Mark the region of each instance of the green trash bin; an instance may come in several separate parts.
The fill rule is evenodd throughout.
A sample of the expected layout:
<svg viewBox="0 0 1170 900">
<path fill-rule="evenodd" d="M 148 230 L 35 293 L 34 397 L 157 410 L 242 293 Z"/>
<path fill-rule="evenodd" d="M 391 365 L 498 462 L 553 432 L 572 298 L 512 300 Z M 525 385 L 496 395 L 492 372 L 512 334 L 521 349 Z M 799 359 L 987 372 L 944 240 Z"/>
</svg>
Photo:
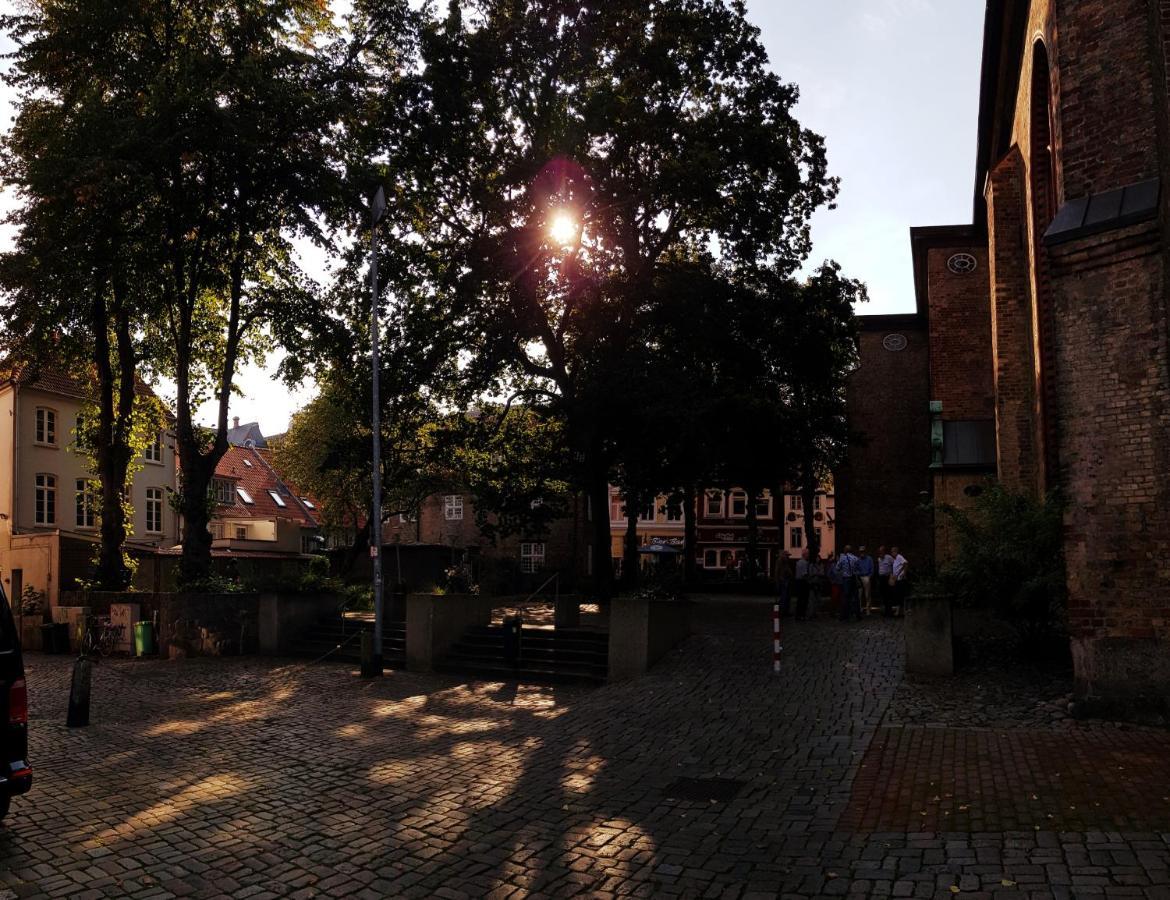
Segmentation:
<svg viewBox="0 0 1170 900">
<path fill-rule="evenodd" d="M 153 623 L 149 621 L 141 621 L 134 624 L 133 628 L 134 634 L 134 645 L 135 655 L 139 657 L 155 654 L 154 632 Z"/>
</svg>

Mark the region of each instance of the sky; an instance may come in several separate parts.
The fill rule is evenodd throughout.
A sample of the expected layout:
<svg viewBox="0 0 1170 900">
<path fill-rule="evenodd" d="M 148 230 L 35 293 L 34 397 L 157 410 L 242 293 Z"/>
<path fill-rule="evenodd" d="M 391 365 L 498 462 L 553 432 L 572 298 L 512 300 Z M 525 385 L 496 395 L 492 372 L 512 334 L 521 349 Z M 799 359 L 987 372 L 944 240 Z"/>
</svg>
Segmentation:
<svg viewBox="0 0 1170 900">
<path fill-rule="evenodd" d="M 972 212 L 980 60 L 984 3 L 979 0 L 748 0 L 749 19 L 759 27 L 774 70 L 783 80 L 800 85 L 799 121 L 826 138 L 830 170 L 842 182 L 836 210 L 820 210 L 813 219 L 814 248 L 810 268 L 828 258 L 839 262 L 847 275 L 867 283 L 871 300 L 857 311 L 863 314 L 907 312 L 915 308 L 908 228 L 914 226 L 970 223 Z M 272 378 L 276 359 L 265 369 L 249 367 L 236 380 L 242 396 L 233 398 L 230 415 L 259 422 L 265 434 L 283 433 L 292 414 L 314 396 L 311 383 L 293 391 Z M 0 86 L 0 128 L 10 127 L 13 97 L 6 86 Z M 0 225 L 0 250 L 10 245 L 13 230 Z M 0 212 L 10 208 L 15 198 L 0 192 Z M 0 33 L 0 53 L 10 51 L 12 42 Z M 211 424 L 215 411 L 207 407 L 198 418 Z M 10 11 L 12 0 L 0 0 L 0 11 Z"/>
</svg>

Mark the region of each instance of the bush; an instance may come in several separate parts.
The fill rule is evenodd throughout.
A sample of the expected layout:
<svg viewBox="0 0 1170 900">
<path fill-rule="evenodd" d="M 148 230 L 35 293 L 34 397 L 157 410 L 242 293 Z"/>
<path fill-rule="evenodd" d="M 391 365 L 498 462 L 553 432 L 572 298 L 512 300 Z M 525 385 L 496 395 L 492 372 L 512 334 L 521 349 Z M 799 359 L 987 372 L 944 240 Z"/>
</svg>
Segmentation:
<svg viewBox="0 0 1170 900">
<path fill-rule="evenodd" d="M 337 592 L 342 601 L 345 609 L 353 611 L 373 611 L 374 607 L 373 587 L 367 583 L 358 584 L 342 585 Z"/>
<path fill-rule="evenodd" d="M 202 578 L 184 582 L 179 585 L 180 591 L 184 593 L 203 594 L 221 594 L 246 592 L 247 588 L 237 579 L 217 574 L 212 574 Z"/>
<path fill-rule="evenodd" d="M 1065 561 L 1063 551 L 1063 500 L 1055 493 L 1040 500 L 993 484 L 983 491 L 969 510 L 941 504 L 938 510 L 954 524 L 959 536 L 957 556 L 940 572 L 939 583 L 961 603 L 973 607 L 990 608 L 1017 628 L 1023 643 L 1033 648 L 1050 648 L 1067 638 Z"/>
</svg>

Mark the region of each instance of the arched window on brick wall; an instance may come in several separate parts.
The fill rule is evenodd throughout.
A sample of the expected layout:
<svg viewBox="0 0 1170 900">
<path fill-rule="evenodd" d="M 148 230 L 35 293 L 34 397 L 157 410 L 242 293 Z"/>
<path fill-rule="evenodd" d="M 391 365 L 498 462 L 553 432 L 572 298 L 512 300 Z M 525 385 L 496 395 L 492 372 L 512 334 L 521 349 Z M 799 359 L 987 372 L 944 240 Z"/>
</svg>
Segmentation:
<svg viewBox="0 0 1170 900">
<path fill-rule="evenodd" d="M 1036 313 L 1036 372 L 1038 433 L 1043 471 L 1040 487 L 1045 490 L 1055 487 L 1059 481 L 1058 426 L 1056 399 L 1056 358 L 1054 338 L 1054 311 L 1047 250 L 1042 239 L 1057 212 L 1057 176 L 1054 140 L 1054 114 L 1048 53 L 1042 41 L 1034 44 L 1031 89 L 1031 117 L 1030 188 Z"/>
</svg>

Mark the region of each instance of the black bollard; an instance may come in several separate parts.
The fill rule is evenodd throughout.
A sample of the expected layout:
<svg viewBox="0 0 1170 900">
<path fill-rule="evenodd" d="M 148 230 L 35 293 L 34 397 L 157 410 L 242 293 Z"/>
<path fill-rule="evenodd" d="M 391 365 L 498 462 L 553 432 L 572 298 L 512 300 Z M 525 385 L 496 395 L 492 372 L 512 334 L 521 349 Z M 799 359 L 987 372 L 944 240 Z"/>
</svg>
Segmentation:
<svg viewBox="0 0 1170 900">
<path fill-rule="evenodd" d="M 88 657 L 79 656 L 75 663 L 73 671 L 66 726 L 71 727 L 81 727 L 88 726 L 90 719 L 90 707 L 92 662 Z"/>
<path fill-rule="evenodd" d="M 378 677 L 382 675 L 381 667 L 374 651 L 374 637 L 371 631 L 363 631 L 361 637 L 361 677 L 366 678 Z"/>
<path fill-rule="evenodd" d="M 514 668 L 519 666 L 521 661 L 521 648 L 522 620 L 520 616 L 512 616 L 504 619 L 503 626 L 503 646 L 505 661 Z"/>
</svg>

